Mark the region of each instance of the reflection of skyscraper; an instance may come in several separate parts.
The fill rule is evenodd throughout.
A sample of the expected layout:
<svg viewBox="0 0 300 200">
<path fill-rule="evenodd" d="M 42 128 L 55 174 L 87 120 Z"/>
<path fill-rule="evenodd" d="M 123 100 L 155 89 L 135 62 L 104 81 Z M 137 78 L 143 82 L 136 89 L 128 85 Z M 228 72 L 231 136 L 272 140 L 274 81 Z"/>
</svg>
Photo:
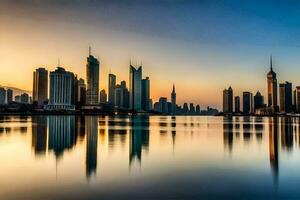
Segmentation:
<svg viewBox="0 0 300 200">
<path fill-rule="evenodd" d="M 129 163 L 131 164 L 135 159 L 141 162 L 142 151 L 142 147 L 143 147 L 148 150 L 149 144 L 149 116 L 133 116 L 132 119 L 132 126 L 130 132 L 130 150 Z"/>
<path fill-rule="evenodd" d="M 267 80 L 268 98 L 268 106 L 274 108 L 272 109 L 276 109 L 278 107 L 277 100 L 277 81 L 276 74 L 273 70 L 272 61 L 272 55 L 270 58 L 270 70 L 267 75 Z"/>
<path fill-rule="evenodd" d="M 44 116 L 32 116 L 32 146 L 36 155 L 43 154 L 45 154 L 46 150 L 47 142 L 47 118 Z"/>
<path fill-rule="evenodd" d="M 49 116 L 48 119 L 48 128 L 49 132 L 48 147 L 49 150 L 53 150 L 56 156 L 59 157 L 63 152 L 66 149 L 72 148 L 75 144 L 76 142 L 75 121 L 75 116 Z"/>
<path fill-rule="evenodd" d="M 96 116 L 86 116 L 85 121 L 85 125 L 87 138 L 86 140 L 87 144 L 86 151 L 86 175 L 88 179 L 93 173 L 96 173 L 97 163 L 97 153 L 98 133 L 98 117 Z"/>
<path fill-rule="evenodd" d="M 224 117 L 223 120 L 223 141 L 225 148 L 229 148 L 228 149 L 231 153 L 233 145 L 233 124 L 232 117 Z"/>
<path fill-rule="evenodd" d="M 281 120 L 281 143 L 282 149 L 285 149 L 289 151 L 292 149 L 293 145 L 293 135 L 292 122 L 292 118 L 288 117 L 282 117 Z"/>
<path fill-rule="evenodd" d="M 273 181 L 277 182 L 278 180 L 279 167 L 279 163 L 278 140 L 278 118 L 276 117 L 272 118 L 269 118 L 269 154 L 271 170 L 273 174 L 275 180 Z"/>
</svg>

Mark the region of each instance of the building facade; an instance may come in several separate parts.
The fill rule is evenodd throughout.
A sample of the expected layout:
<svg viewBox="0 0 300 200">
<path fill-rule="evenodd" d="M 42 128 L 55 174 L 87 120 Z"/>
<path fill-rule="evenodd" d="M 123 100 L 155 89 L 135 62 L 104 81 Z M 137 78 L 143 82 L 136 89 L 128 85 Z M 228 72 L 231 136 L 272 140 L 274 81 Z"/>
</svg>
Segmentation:
<svg viewBox="0 0 300 200">
<path fill-rule="evenodd" d="M 276 74 L 273 70 L 272 55 L 270 58 L 270 70 L 267 75 L 267 82 L 268 100 L 268 107 L 272 107 L 275 112 L 278 108 L 278 106 L 277 99 L 278 99 L 277 92 L 277 81 Z"/>
<path fill-rule="evenodd" d="M 280 100 L 280 106 L 279 108 L 281 113 L 291 113 L 292 111 L 292 83 L 288 82 L 284 82 L 286 83 L 279 84 L 279 90 L 280 96 L 279 94 Z"/>
<path fill-rule="evenodd" d="M 241 112 L 240 107 L 240 97 L 239 96 L 235 96 L 235 111 L 236 113 L 240 113 Z"/>
<path fill-rule="evenodd" d="M 150 97 L 150 82 L 149 77 L 144 78 L 146 79 L 142 79 L 142 108 L 144 111 L 148 111 L 150 110 L 149 106 L 150 102 L 149 103 Z"/>
<path fill-rule="evenodd" d="M 142 110 L 142 66 L 141 66 L 136 69 L 134 66 L 130 65 L 129 85 L 129 107 L 131 110 L 138 111 Z"/>
<path fill-rule="evenodd" d="M 254 110 L 256 110 L 262 108 L 264 105 L 264 99 L 260 92 L 258 90 L 254 97 Z"/>
<path fill-rule="evenodd" d="M 100 63 L 94 56 L 90 55 L 87 57 L 86 76 L 87 83 L 86 96 L 86 104 L 89 105 L 97 105 L 99 102 L 99 69 Z"/>
<path fill-rule="evenodd" d="M 13 102 L 13 90 L 11 89 L 7 89 L 6 92 L 6 101 L 8 105 L 10 103 Z"/>
<path fill-rule="evenodd" d="M 0 91 L 0 105 L 3 104 L 7 103 L 6 102 L 6 92 L 5 88 L 2 88 L 1 86 Z"/>
<path fill-rule="evenodd" d="M 249 114 L 253 113 L 253 94 L 250 92 L 243 92 L 243 114 Z"/>
<path fill-rule="evenodd" d="M 113 74 L 109 74 L 108 81 L 108 102 L 112 105 L 114 105 L 115 101 L 115 96 L 116 80 L 116 76 Z"/>
<path fill-rule="evenodd" d="M 177 109 L 176 100 L 176 95 L 175 86 L 173 83 L 173 86 L 171 96 L 172 109 L 171 113 L 172 111 L 172 114 L 176 114 Z M 200 110 L 200 105 L 199 108 Z"/>
<path fill-rule="evenodd" d="M 48 71 L 44 68 L 37 68 L 33 73 L 33 102 L 37 104 L 38 107 L 42 107 L 48 99 Z"/>
<path fill-rule="evenodd" d="M 105 90 L 103 88 L 100 92 L 100 103 L 102 104 L 107 103 L 107 94 Z"/>
<path fill-rule="evenodd" d="M 231 85 L 228 89 L 224 89 L 223 92 L 223 112 L 226 113 L 232 113 L 233 111 L 233 91 L 231 87 Z"/>
</svg>

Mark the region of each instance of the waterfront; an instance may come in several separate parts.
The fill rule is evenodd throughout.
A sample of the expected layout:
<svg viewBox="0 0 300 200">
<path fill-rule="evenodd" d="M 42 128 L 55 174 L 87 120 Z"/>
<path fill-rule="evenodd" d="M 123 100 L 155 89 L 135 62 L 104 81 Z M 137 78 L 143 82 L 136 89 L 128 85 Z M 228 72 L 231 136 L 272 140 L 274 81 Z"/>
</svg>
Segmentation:
<svg viewBox="0 0 300 200">
<path fill-rule="evenodd" d="M 0 157 L 1 161 L 0 170 L 0 199 L 97 199 L 101 197 L 105 199 L 173 199 L 220 198 L 300 198 L 298 187 L 300 180 L 299 166 L 300 162 L 300 143 L 299 118 L 282 117 L 231 117 L 177 116 L 127 116 L 123 117 L 73 116 L 0 116 Z"/>
</svg>

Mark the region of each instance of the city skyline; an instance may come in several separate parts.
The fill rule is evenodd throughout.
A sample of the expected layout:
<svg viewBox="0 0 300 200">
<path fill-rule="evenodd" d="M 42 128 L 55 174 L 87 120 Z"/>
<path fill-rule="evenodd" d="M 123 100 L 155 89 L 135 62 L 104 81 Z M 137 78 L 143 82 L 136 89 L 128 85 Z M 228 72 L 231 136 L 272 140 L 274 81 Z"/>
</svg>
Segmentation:
<svg viewBox="0 0 300 200">
<path fill-rule="evenodd" d="M 92 2 L 87 0 L 85 5 L 79 1 L 71 2 L 64 0 L 55 2 L 46 0 L 40 2 L 28 0 L 24 2 L 2 0 L 0 23 L 6 28 L 1 29 L 1 55 L 0 64 L 4 68 L 0 76 L 1 84 L 31 90 L 32 81 L 30 77 L 33 70 L 40 66 L 45 67 L 50 71 L 55 70 L 57 59 L 61 58 L 61 64 L 81 77 L 85 77 L 85 57 L 88 45 L 92 46 L 96 56 L 100 59 L 102 66 L 99 90 L 107 88 L 107 75 L 110 68 L 112 73 L 118 74 L 121 80 L 127 80 L 127 64 L 131 58 L 138 62 L 142 61 L 145 68 L 145 72 L 151 79 L 153 84 L 151 93 L 156 101 L 161 96 L 167 96 L 173 81 L 177 86 L 177 93 L 186 95 L 179 95 L 177 101 L 181 104 L 185 102 L 196 102 L 203 106 L 209 105 L 220 108 L 222 104 L 220 92 L 226 85 L 235 85 L 235 91 L 241 94 L 244 89 L 251 90 L 258 90 L 265 94 L 266 90 L 265 86 L 264 75 L 267 71 L 268 61 L 267 56 L 272 52 L 274 56 L 274 67 L 280 76 L 278 82 L 288 81 L 300 86 L 296 73 L 299 74 L 297 55 L 299 51 L 297 44 L 299 38 L 296 13 L 300 5 L 296 3 L 292 6 L 283 2 L 279 4 L 264 2 L 255 5 L 249 1 L 243 4 L 229 1 L 221 5 L 214 1 L 187 1 L 184 7 L 189 8 L 181 10 L 183 6 L 179 1 L 173 4 L 164 1 L 160 2 L 156 1 L 150 4 L 145 1 L 138 3 L 134 0 L 132 4 L 118 4 L 106 1 Z M 164 20 L 158 23 L 155 16 L 161 16 Z M 241 26 L 239 30 L 231 28 L 227 31 L 225 27 L 236 27 Z M 113 14 L 108 15 L 107 9 Z M 176 11 L 182 10 L 181 15 Z M 277 13 L 286 17 L 281 18 Z M 10 23 L 13 18 L 14 24 Z M 196 12 L 194 8 L 201 11 Z M 144 16 L 146 10 L 148 14 Z M 155 15 L 151 15 L 154 10 Z M 19 74 L 14 73 L 23 71 Z"/>
</svg>

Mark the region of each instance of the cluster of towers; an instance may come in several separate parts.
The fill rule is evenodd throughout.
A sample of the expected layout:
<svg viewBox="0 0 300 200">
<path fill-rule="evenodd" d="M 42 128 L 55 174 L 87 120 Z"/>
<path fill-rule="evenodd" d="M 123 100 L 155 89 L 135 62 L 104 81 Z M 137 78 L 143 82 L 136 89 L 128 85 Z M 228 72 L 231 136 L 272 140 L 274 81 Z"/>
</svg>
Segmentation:
<svg viewBox="0 0 300 200">
<path fill-rule="evenodd" d="M 279 105 L 278 102 L 278 95 L 277 78 L 276 74 L 273 69 L 273 65 L 272 56 L 270 58 L 270 70 L 267 74 L 267 104 L 264 103 L 264 98 L 258 90 L 254 97 L 251 92 L 243 92 L 243 101 L 242 103 L 243 109 L 241 112 L 241 101 L 239 96 L 234 96 L 234 106 L 233 103 L 233 91 L 231 87 L 227 89 L 223 90 L 223 113 L 227 114 L 236 113 L 250 114 L 269 115 L 278 113 L 282 114 L 295 113 L 300 113 L 300 86 L 297 86 L 294 92 L 294 98 L 293 96 L 292 87 L 292 83 L 287 81 L 279 84 Z"/>
</svg>

